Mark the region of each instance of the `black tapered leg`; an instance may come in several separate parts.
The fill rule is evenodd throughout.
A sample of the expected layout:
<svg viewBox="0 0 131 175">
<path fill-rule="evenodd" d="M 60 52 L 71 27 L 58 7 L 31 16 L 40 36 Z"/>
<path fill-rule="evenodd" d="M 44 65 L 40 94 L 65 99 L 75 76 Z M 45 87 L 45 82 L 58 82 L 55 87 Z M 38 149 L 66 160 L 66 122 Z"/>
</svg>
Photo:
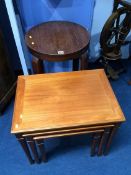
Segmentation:
<svg viewBox="0 0 131 175">
<path fill-rule="evenodd" d="M 73 71 L 78 71 L 79 69 L 79 58 L 75 59 L 73 59 Z"/>
<path fill-rule="evenodd" d="M 34 159 L 36 163 L 40 163 L 39 155 L 38 154 L 35 142 L 33 139 L 29 138 L 27 139 L 28 145 L 29 145 L 31 150 L 34 157 Z"/>
<path fill-rule="evenodd" d="M 99 133 L 94 133 L 91 147 L 91 151 L 90 155 L 93 156 L 95 156 L 97 151 L 96 148 L 97 150 L 97 146 L 100 141 L 101 136 L 101 132 Z"/>
<path fill-rule="evenodd" d="M 97 155 L 100 156 L 103 154 L 104 146 L 107 139 L 110 133 L 111 128 L 105 128 L 104 132 L 103 133 L 98 147 L 98 151 Z"/>
<path fill-rule="evenodd" d="M 35 57 L 33 57 L 32 60 L 32 65 L 34 74 L 38 74 L 45 73 L 44 68 L 43 61 Z"/>
<path fill-rule="evenodd" d="M 87 53 L 85 53 L 81 56 L 80 61 L 80 70 L 87 70 L 88 68 L 88 57 Z"/>
<path fill-rule="evenodd" d="M 41 156 L 41 161 L 43 162 L 47 162 L 45 150 L 44 142 L 41 138 L 40 140 L 36 140 L 36 142 L 38 146 Z"/>
<path fill-rule="evenodd" d="M 18 140 L 22 147 L 30 163 L 33 164 L 34 162 L 34 160 L 33 160 L 31 155 L 27 144 L 25 139 L 23 138 L 18 138 Z"/>
<path fill-rule="evenodd" d="M 108 141 L 107 141 L 104 153 L 104 155 L 107 155 L 109 152 L 112 141 L 113 137 L 120 125 L 121 124 L 116 124 L 112 129 L 109 136 Z"/>
</svg>

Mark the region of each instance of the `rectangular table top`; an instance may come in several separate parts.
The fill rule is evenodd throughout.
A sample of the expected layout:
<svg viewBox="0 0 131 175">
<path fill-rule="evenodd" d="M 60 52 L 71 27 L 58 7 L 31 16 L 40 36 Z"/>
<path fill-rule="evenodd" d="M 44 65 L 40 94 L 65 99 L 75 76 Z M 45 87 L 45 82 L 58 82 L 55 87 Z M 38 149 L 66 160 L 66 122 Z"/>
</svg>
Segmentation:
<svg viewBox="0 0 131 175">
<path fill-rule="evenodd" d="M 96 125 L 103 124 L 107 124 L 117 122 L 124 122 L 125 118 L 115 96 L 108 80 L 103 69 L 99 69 L 97 70 L 92 70 L 72 72 L 62 73 L 46 74 L 42 74 L 26 76 L 19 76 L 17 86 L 16 97 L 15 102 L 11 133 L 15 133 L 42 130 L 49 130 L 74 127 Z"/>
</svg>

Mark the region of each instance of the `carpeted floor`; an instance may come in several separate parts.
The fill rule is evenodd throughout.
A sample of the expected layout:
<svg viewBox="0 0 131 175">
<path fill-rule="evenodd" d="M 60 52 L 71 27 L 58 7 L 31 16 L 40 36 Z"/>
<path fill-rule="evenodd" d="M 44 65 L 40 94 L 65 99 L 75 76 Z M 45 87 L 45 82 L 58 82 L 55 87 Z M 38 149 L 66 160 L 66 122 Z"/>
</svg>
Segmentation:
<svg viewBox="0 0 131 175">
<path fill-rule="evenodd" d="M 90 157 L 89 152 L 90 152 L 89 137 L 87 136 L 68 137 L 59 139 L 50 139 L 46 141 L 46 148 L 48 152 L 48 159 L 49 157 L 48 163 L 44 164 L 36 165 L 30 165 L 27 160 L 19 144 L 14 136 L 10 134 L 10 130 L 13 110 L 13 100 L 3 115 L 0 119 L 0 175 L 41 175 L 39 174 L 51 175 L 84 175 L 131 175 L 131 115 L 131 86 L 127 86 L 127 81 L 131 76 L 131 61 L 126 63 L 126 67 L 128 67 L 128 72 L 121 75 L 120 79 L 116 81 L 111 81 L 112 86 L 119 101 L 127 120 L 121 127 L 117 133 L 113 141 L 112 148 L 108 156 L 96 157 Z"/>
</svg>

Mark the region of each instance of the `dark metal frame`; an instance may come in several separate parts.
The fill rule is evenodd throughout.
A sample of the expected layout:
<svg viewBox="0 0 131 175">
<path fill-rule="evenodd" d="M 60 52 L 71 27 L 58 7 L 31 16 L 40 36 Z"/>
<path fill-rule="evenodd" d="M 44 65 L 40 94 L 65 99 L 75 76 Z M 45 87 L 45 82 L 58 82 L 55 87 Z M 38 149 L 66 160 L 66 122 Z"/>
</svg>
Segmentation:
<svg viewBox="0 0 131 175">
<path fill-rule="evenodd" d="M 101 51 L 102 57 L 102 62 L 106 70 L 108 75 L 112 78 L 115 79 L 119 77 L 118 74 L 124 70 L 122 67 L 122 69 L 117 71 L 113 70 L 109 64 L 109 61 L 112 60 L 120 60 L 121 56 L 121 48 L 124 43 L 125 45 L 125 40 L 131 29 L 131 3 L 121 0 L 114 0 L 113 12 L 106 22 L 102 30 L 100 38 Z M 119 7 L 120 4 L 123 7 Z M 121 17 L 123 17 L 122 19 L 121 21 Z M 126 42 L 126 44 L 128 43 L 130 42 Z"/>
</svg>

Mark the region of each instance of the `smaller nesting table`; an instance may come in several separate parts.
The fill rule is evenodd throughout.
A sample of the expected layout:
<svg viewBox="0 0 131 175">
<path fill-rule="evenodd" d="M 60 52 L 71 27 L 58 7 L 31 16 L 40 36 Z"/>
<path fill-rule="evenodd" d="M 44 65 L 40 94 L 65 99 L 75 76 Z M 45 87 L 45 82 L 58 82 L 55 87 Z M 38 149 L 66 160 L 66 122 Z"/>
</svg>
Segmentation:
<svg viewBox="0 0 131 175">
<path fill-rule="evenodd" d="M 107 154 L 109 150 L 113 136 L 120 124 L 126 120 L 113 92 L 108 80 L 103 70 L 93 70 L 91 71 L 79 71 L 64 73 L 47 74 L 43 74 L 27 76 L 20 76 L 18 79 L 15 103 L 12 125 L 11 133 L 16 135 L 17 138 L 31 163 L 39 163 L 42 161 L 46 161 L 46 156 L 44 146 L 44 141 L 46 138 L 61 137 L 73 135 L 86 134 L 93 134 L 91 148 L 91 156 L 97 155 L 99 156 L 103 154 L 103 153 Z"/>
<path fill-rule="evenodd" d="M 53 62 L 60 61 L 64 61 L 72 59 L 73 61 L 73 69 L 74 71 L 87 69 L 88 65 L 87 60 L 87 52 L 89 44 L 90 38 L 89 32 L 82 26 L 78 24 L 72 22 L 62 21 L 49 21 L 51 22 L 46 22 L 38 25 L 32 28 L 26 33 L 25 40 L 28 47 L 30 51 L 33 56 L 33 60 L 32 62 L 34 73 L 44 73 L 44 68 L 43 61 L 45 60 Z M 79 60 L 80 62 L 80 67 L 79 64 Z"/>
</svg>

